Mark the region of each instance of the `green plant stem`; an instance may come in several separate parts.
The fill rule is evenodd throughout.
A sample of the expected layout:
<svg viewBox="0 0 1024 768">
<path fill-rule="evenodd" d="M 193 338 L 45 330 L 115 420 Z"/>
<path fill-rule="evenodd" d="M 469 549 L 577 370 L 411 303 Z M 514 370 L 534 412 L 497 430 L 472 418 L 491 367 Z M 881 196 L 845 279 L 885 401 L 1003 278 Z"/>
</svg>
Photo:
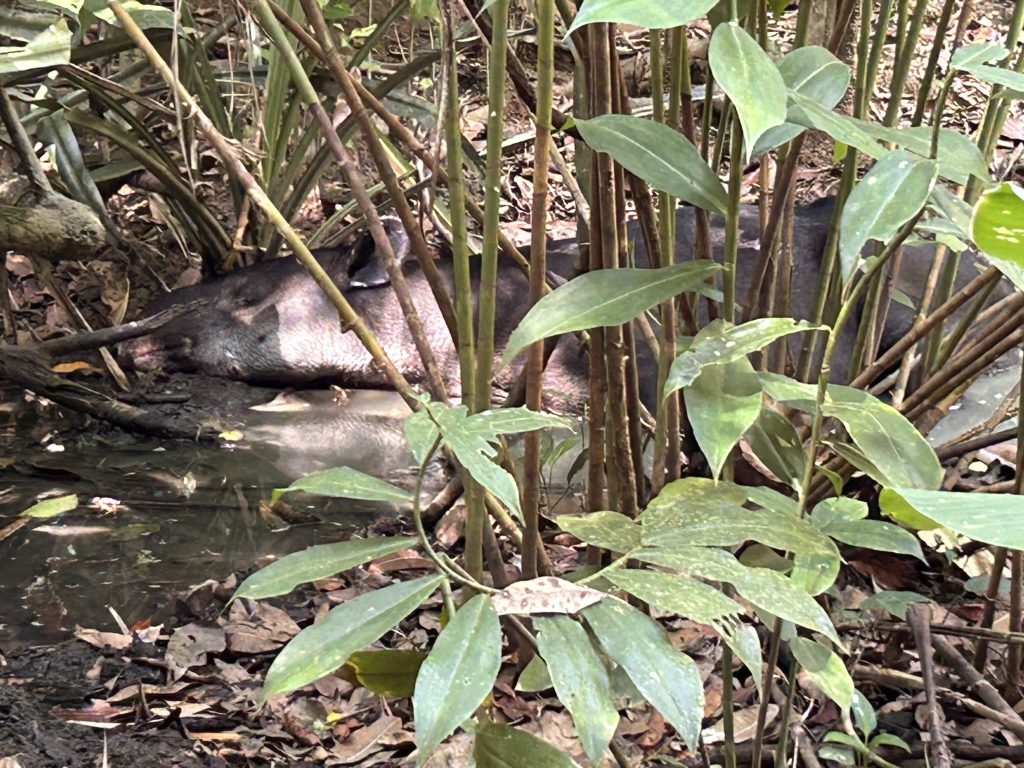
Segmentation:
<svg viewBox="0 0 1024 768">
<path fill-rule="evenodd" d="M 543 296 L 546 261 L 548 182 L 548 157 L 550 152 L 552 128 L 550 116 L 553 99 L 554 55 L 554 13 L 553 0 L 538 0 L 536 8 L 537 36 L 537 109 L 535 115 L 536 134 L 533 179 L 534 185 L 531 209 L 531 267 L 529 285 L 531 307 Z M 538 562 L 541 485 L 540 478 L 540 432 L 532 431 L 524 435 L 524 476 L 522 493 L 524 524 L 522 556 L 522 572 L 525 579 L 537 578 Z M 526 407 L 540 411 L 542 404 L 543 341 L 530 346 L 527 355 Z"/>
<path fill-rule="evenodd" d="M 475 365 L 475 346 L 473 330 L 473 306 L 465 203 L 466 193 L 462 172 L 463 161 L 459 123 L 459 93 L 455 38 L 455 18 L 450 3 L 443 3 L 443 19 L 444 45 L 443 68 L 445 75 L 445 104 L 443 126 L 446 145 L 452 232 L 452 247 L 458 350 L 463 401 L 470 404 L 474 403 Z M 465 483 L 466 516 L 465 539 L 465 559 L 467 571 L 478 581 L 483 578 L 483 527 L 488 523 L 482 488 L 468 477 Z"/>
<path fill-rule="evenodd" d="M 786 765 L 787 742 L 790 730 L 789 725 L 789 719 L 791 715 L 796 692 L 797 678 L 800 668 L 799 663 L 794 659 L 788 673 L 788 683 L 785 701 L 781 709 L 781 715 L 782 719 L 779 730 L 779 738 L 774 758 L 776 767 Z"/>
<path fill-rule="evenodd" d="M 742 158 L 743 138 L 738 116 L 733 109 L 730 121 L 729 134 L 730 138 L 729 161 L 729 203 L 726 215 L 724 253 L 724 270 L 723 277 L 724 283 L 722 317 L 729 323 L 734 322 L 736 303 L 736 280 L 739 228 L 740 201 L 743 162 Z"/>
<path fill-rule="evenodd" d="M 723 746 L 726 768 L 736 768 L 737 762 L 734 725 L 733 676 L 732 668 L 733 664 L 733 656 L 732 649 L 727 645 L 722 648 L 721 662 L 722 666 L 722 698 L 723 732 L 724 742 Z"/>
<path fill-rule="evenodd" d="M 776 618 L 773 624 L 769 641 L 769 649 L 762 679 L 761 696 L 758 708 L 755 734 L 752 746 L 751 766 L 760 766 L 764 733 L 767 722 L 767 709 L 770 699 L 768 693 L 771 689 L 772 679 L 778 660 L 780 651 L 782 630 L 782 619 Z"/>
<path fill-rule="evenodd" d="M 470 407 L 472 413 L 487 410 L 490 404 L 492 361 L 494 352 L 494 326 L 497 284 L 498 242 L 502 148 L 504 133 L 504 117 L 507 58 L 507 31 L 509 0 L 497 0 L 488 9 L 492 22 L 491 44 L 489 49 L 487 87 L 487 140 L 484 191 L 483 243 L 478 294 L 475 383 Z M 543 155 L 544 168 L 547 168 L 548 152 Z"/>
</svg>

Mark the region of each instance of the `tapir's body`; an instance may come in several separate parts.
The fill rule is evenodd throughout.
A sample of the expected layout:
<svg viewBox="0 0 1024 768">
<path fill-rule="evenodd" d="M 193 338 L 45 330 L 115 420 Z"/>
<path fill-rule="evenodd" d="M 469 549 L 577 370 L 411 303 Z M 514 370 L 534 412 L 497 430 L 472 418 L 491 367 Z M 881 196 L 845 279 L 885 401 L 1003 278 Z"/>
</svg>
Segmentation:
<svg viewBox="0 0 1024 768">
<path fill-rule="evenodd" d="M 289 257 L 240 269 L 222 278 L 166 294 L 147 309 L 151 312 L 198 299 L 208 301 L 203 307 L 166 325 L 152 335 L 122 345 L 122 354 L 139 369 L 188 370 L 259 383 L 298 384 L 323 381 L 349 387 L 386 388 L 389 383 L 353 333 L 341 327 L 333 306 L 298 261 Z M 413 382 L 423 382 L 422 365 L 396 297 L 375 261 L 375 253 L 365 247 L 347 251 L 324 250 L 317 256 L 402 373 Z M 809 318 L 833 205 L 827 200 L 797 210 L 794 226 L 792 288 L 789 315 L 804 319 Z M 425 278 L 413 260 L 402 259 L 406 281 L 449 390 L 458 393 L 458 360 L 451 338 Z M 495 344 L 498 356 L 528 308 L 527 279 L 508 259 L 499 262 Z M 585 362 L 574 337 L 568 337 L 557 346 L 545 374 L 545 388 L 558 393 L 558 399 L 582 401 L 586 387 Z M 755 207 L 742 208 L 737 274 L 737 298 L 745 297 L 759 255 L 756 249 L 760 220 Z M 898 287 L 913 298 L 919 293 L 931 266 L 931 248 L 907 249 Z M 577 251 L 575 240 L 550 243 L 548 255 L 548 271 L 565 278 L 573 275 Z M 694 238 L 693 209 L 682 208 L 677 215 L 676 260 L 692 259 Z M 856 328 L 852 321 L 843 330 L 833 368 L 833 378 L 845 379 Z M 891 343 L 909 328 L 910 311 L 894 306 L 883 334 L 883 345 Z M 641 344 L 642 392 L 649 404 L 653 399 L 652 365 Z M 638 266 L 647 264 L 635 221 L 628 227 Z M 398 256 L 408 253 L 404 234 L 392 223 L 388 232 Z M 721 223 L 711 222 L 714 257 L 721 259 L 723 236 Z M 450 294 L 453 290 L 451 262 L 439 259 L 438 269 Z M 517 369 L 514 365 L 497 375 L 499 387 L 508 388 Z M 967 260 L 961 270 L 961 284 L 977 273 Z M 472 283 L 477 284 L 478 270 L 474 259 Z"/>
</svg>

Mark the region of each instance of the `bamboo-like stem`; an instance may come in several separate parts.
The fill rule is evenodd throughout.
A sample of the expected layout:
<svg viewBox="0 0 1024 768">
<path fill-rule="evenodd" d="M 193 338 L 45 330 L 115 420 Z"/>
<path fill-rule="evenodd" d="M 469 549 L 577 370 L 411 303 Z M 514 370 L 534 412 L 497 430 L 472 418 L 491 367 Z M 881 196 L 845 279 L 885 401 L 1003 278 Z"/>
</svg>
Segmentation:
<svg viewBox="0 0 1024 768">
<path fill-rule="evenodd" d="M 474 402 L 475 364 L 473 322 L 473 306 L 465 203 L 466 193 L 462 172 L 462 158 L 461 135 L 459 128 L 459 90 L 456 60 L 455 29 L 456 19 L 450 0 L 442 3 L 442 25 L 444 40 L 443 64 L 445 87 L 443 126 L 446 145 L 452 231 L 452 249 L 458 351 L 463 402 Z M 483 577 L 483 528 L 488 523 L 482 488 L 468 477 L 465 484 L 466 514 L 465 543 L 465 561 L 467 571 L 478 580 Z"/>
<path fill-rule="evenodd" d="M 538 0 L 536 8 L 537 36 L 537 110 L 535 114 L 536 134 L 533 177 L 533 193 L 531 213 L 531 247 L 530 302 L 532 307 L 543 295 L 546 261 L 548 182 L 548 156 L 551 143 L 552 127 L 550 117 L 553 97 L 554 53 L 554 15 L 553 0 Z M 540 493 L 540 434 L 534 431 L 524 434 L 524 474 L 522 495 L 524 522 L 524 533 L 522 553 L 522 572 L 525 580 L 538 576 L 537 553 L 539 547 Z M 542 375 L 544 363 L 544 342 L 535 342 L 527 351 L 526 407 L 539 411 L 542 404 Z"/>
<path fill-rule="evenodd" d="M 506 85 L 508 0 L 497 0 L 488 9 L 492 22 L 492 33 L 488 61 L 487 92 L 488 113 L 487 120 L 487 145 L 485 167 L 483 240 L 478 295 L 475 384 L 471 412 L 481 412 L 490 406 L 491 379 L 494 348 L 494 326 L 497 285 L 497 272 L 501 166 L 504 131 L 504 98 Z M 546 151 L 541 157 L 546 166 L 548 155 Z"/>
</svg>

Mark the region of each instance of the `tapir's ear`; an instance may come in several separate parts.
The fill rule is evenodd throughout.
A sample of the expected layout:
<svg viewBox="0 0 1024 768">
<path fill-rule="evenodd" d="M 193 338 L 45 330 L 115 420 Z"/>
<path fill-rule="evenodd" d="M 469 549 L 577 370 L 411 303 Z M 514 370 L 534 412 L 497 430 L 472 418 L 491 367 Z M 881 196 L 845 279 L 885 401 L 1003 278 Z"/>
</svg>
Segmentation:
<svg viewBox="0 0 1024 768">
<path fill-rule="evenodd" d="M 368 242 L 364 252 L 359 254 L 351 265 L 349 287 L 361 288 L 378 287 L 389 284 L 390 280 L 377 249 L 373 245 L 372 237 L 368 236 Z M 400 268 L 408 258 L 410 252 L 408 236 L 401 221 L 395 215 L 385 215 L 381 220 L 396 260 Z"/>
</svg>

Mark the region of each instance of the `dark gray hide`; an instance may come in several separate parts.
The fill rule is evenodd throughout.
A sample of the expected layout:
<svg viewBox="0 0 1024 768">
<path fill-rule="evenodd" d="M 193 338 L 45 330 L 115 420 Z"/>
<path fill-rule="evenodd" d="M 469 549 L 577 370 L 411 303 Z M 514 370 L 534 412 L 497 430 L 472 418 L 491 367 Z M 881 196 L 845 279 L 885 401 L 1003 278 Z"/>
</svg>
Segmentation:
<svg viewBox="0 0 1024 768">
<path fill-rule="evenodd" d="M 147 315 L 176 304 L 202 299 L 208 302 L 198 310 L 169 323 L 154 334 L 121 345 L 122 358 L 139 370 L 194 371 L 263 384 L 302 384 L 328 382 L 348 387 L 385 388 L 389 385 L 353 332 L 343 330 L 334 308 L 298 261 L 288 256 L 235 271 L 219 279 L 166 294 L 146 309 Z M 414 383 L 422 383 L 423 371 L 403 315 L 370 244 L 347 250 L 321 250 L 316 255 L 404 375 Z M 805 319 L 809 314 L 833 202 L 827 200 L 798 210 L 794 227 L 791 315 Z M 389 235 L 403 268 L 413 298 L 451 394 L 458 394 L 458 360 L 451 340 L 425 278 L 415 262 L 408 258 L 408 243 L 398 221 L 388 220 Z M 574 338 L 561 339 L 549 362 L 544 385 L 556 401 L 580 402 L 585 392 L 585 363 Z M 498 355 L 527 310 L 527 280 L 508 259 L 500 259 L 495 337 Z M 742 208 L 737 297 L 745 297 L 757 259 L 758 215 L 756 208 Z M 898 287 L 912 298 L 917 298 L 931 266 L 932 248 L 907 248 Z M 571 277 L 577 253 L 576 241 L 561 241 L 550 244 L 548 269 L 557 276 Z M 693 246 L 693 209 L 680 209 L 677 218 L 677 259 L 691 259 Z M 851 322 L 843 333 L 833 365 L 833 379 L 845 380 L 854 339 L 855 323 Z M 908 330 L 912 312 L 894 303 L 882 338 L 885 347 Z M 654 399 L 653 364 L 649 353 L 638 339 L 642 397 L 650 406 Z M 635 221 L 628 228 L 638 264 L 647 264 Z M 723 236 L 721 222 L 712 221 L 712 237 L 716 258 L 721 259 Z M 977 274 L 976 259 L 963 259 L 959 285 Z M 496 377 L 499 388 L 508 389 L 519 367 L 511 366 Z M 437 264 L 450 293 L 453 281 L 450 260 L 444 259 Z M 473 279 L 475 287 L 479 272 L 473 259 Z"/>
</svg>

